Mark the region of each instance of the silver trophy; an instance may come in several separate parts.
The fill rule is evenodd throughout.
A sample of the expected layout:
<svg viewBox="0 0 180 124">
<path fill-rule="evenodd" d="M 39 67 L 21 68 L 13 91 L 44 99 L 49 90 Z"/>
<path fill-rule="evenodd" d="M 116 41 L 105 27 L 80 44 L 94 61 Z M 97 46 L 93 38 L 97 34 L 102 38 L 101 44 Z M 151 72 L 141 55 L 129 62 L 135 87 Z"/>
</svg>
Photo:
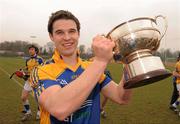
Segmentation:
<svg viewBox="0 0 180 124">
<path fill-rule="evenodd" d="M 121 57 L 120 60 L 124 65 L 124 67 L 126 82 L 124 86 L 126 89 L 138 87 L 153 83 L 166 78 L 170 76 L 172 74 L 167 70 L 166 70 L 159 56 L 153 56 L 153 52 L 157 50 L 160 44 L 161 39 L 162 39 L 166 32 L 167 28 L 167 21 L 165 17 L 161 15 L 159 15 L 154 18 L 147 17 L 137 18 L 130 20 L 119 25 L 114 28 L 108 33 L 106 37 L 109 38 L 115 42 L 116 46 L 114 49 L 114 55 L 117 55 Z M 158 29 L 161 27 L 157 21 L 161 21 L 157 19 L 162 18 L 164 22 L 163 25 L 163 32 Z"/>
</svg>

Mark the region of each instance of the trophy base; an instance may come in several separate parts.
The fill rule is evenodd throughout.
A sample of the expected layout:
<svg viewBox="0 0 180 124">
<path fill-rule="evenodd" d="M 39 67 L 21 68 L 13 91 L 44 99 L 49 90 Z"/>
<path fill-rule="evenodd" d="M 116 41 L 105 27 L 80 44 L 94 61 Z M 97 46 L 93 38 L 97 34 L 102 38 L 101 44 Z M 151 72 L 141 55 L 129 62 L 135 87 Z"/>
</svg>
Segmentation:
<svg viewBox="0 0 180 124">
<path fill-rule="evenodd" d="M 164 69 L 158 69 L 160 70 L 151 71 L 145 74 L 139 75 L 132 78 L 125 82 L 124 88 L 127 89 L 129 89 L 139 87 L 146 85 L 151 84 L 166 78 L 172 75 L 170 72 Z"/>
</svg>

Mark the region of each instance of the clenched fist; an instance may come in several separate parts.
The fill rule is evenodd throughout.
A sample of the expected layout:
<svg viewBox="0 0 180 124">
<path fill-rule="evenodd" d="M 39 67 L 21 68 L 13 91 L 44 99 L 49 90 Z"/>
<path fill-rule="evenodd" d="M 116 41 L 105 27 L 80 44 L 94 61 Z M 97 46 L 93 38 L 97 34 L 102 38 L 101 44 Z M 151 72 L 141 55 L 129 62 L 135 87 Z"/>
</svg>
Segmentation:
<svg viewBox="0 0 180 124">
<path fill-rule="evenodd" d="M 93 40 L 92 47 L 95 57 L 93 58 L 99 61 L 102 61 L 107 63 L 112 59 L 113 55 L 113 48 L 115 47 L 115 43 L 111 40 L 107 38 L 106 37 L 101 35 L 98 35 L 94 37 Z"/>
</svg>

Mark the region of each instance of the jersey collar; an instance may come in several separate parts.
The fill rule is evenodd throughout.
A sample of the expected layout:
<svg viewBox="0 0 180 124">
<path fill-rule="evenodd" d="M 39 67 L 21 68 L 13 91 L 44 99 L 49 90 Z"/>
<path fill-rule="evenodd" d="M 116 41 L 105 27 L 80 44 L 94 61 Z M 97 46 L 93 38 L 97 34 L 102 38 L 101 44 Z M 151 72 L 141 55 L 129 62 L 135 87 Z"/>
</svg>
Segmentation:
<svg viewBox="0 0 180 124">
<path fill-rule="evenodd" d="M 29 57 L 32 58 L 37 58 L 37 54 L 36 54 L 32 56 Z"/>
<path fill-rule="evenodd" d="M 74 66 L 70 66 L 65 63 L 62 57 L 56 48 L 52 58 L 54 61 L 56 63 L 62 67 L 67 68 L 73 71 L 74 73 L 76 71 L 81 64 L 82 62 L 81 57 L 80 59 L 78 52 L 77 54 L 78 58 L 77 56 L 78 61 L 76 65 Z"/>
</svg>

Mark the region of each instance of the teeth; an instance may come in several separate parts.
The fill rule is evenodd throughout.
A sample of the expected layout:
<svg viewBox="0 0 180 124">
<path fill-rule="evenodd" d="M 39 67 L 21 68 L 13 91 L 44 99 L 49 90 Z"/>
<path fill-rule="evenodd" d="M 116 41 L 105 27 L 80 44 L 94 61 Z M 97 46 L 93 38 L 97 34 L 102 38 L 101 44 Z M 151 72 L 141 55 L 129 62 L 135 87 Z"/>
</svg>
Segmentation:
<svg viewBox="0 0 180 124">
<path fill-rule="evenodd" d="M 64 46 L 71 46 L 73 44 L 71 43 L 65 43 Z"/>
</svg>

